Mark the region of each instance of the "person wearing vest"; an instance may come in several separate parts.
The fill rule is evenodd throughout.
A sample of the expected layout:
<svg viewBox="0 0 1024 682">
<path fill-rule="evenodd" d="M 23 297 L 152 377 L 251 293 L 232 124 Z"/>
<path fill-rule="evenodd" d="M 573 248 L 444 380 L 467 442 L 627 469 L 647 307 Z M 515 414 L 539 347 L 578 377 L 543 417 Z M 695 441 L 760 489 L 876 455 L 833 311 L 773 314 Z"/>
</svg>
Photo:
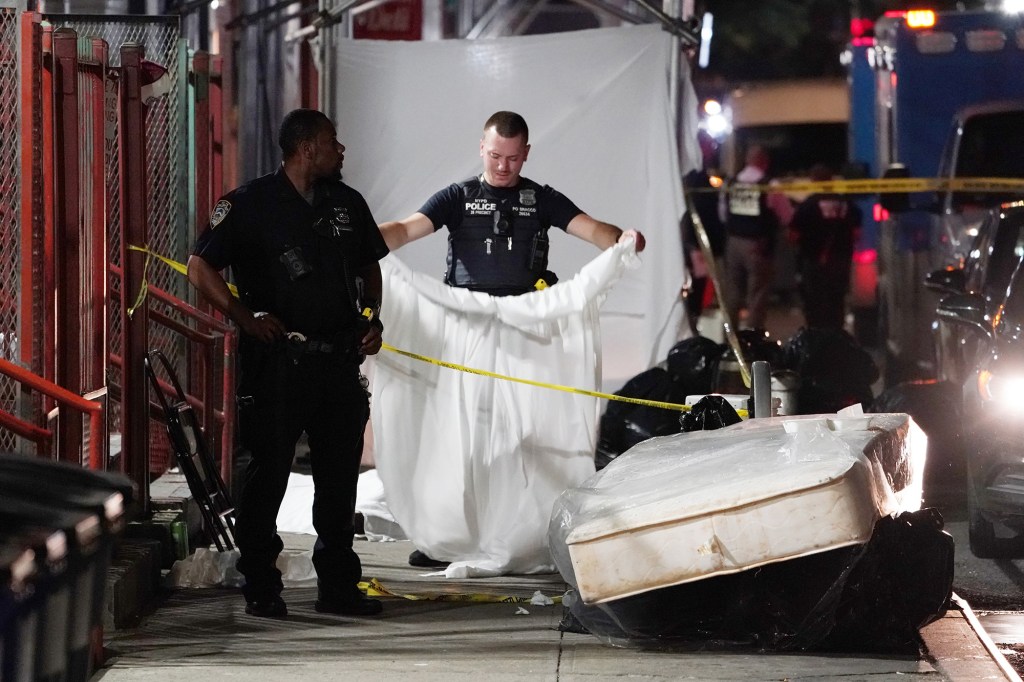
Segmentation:
<svg viewBox="0 0 1024 682">
<path fill-rule="evenodd" d="M 426 236 L 444 227 L 448 228 L 448 250 L 445 283 L 498 296 L 523 294 L 535 290 L 540 279 L 549 285 L 554 283 L 548 267 L 548 229 L 556 227 L 605 249 L 629 236 L 635 239 L 638 252 L 643 250 L 645 242 L 642 234 L 634 230 L 624 231 L 613 225 L 593 219 L 561 193 L 547 185 L 541 185 L 519 175 L 530 151 L 528 126 L 522 116 L 514 112 L 498 111 L 486 121 L 480 145 L 483 171 L 480 175 L 448 186 L 431 196 L 417 212 L 403 220 L 381 223 L 380 229 L 390 249 L 395 250 L 408 243 Z"/>
<path fill-rule="evenodd" d="M 787 225 L 792 213 L 792 207 L 786 197 L 778 193 L 762 191 L 762 187 L 770 183 L 768 172 L 770 161 L 768 153 L 762 147 L 754 145 L 746 153 L 746 164 L 732 183 L 726 196 L 726 267 L 727 311 L 731 322 L 739 328 L 739 315 L 745 301 L 747 313 L 743 327 L 763 329 L 766 323 L 768 302 L 774 275 L 774 252 L 780 226 Z"/>
<path fill-rule="evenodd" d="M 444 227 L 448 227 L 448 249 L 445 281 L 448 285 L 482 292 L 495 296 L 521 295 L 554 283 L 556 278 L 548 269 L 548 230 L 555 226 L 604 250 L 628 238 L 634 238 L 637 252 L 644 250 L 645 238 L 636 230 L 624 231 L 617 226 L 594 219 L 557 190 L 522 177 L 521 172 L 530 150 L 528 125 L 521 115 L 508 111 L 498 111 L 485 122 L 479 150 L 484 165 L 481 175 L 448 186 L 431 196 L 416 213 L 402 220 L 382 223 L 380 229 L 389 248 L 395 250 L 410 242 L 427 236 Z M 412 553 L 409 562 L 415 566 L 444 566 L 418 550 Z"/>
<path fill-rule="evenodd" d="M 363 196 L 339 180 L 345 148 L 337 139 L 334 124 L 320 111 L 299 108 L 285 116 L 278 139 L 285 160 L 275 172 L 256 179 L 225 195 L 216 206 L 188 261 L 188 278 L 203 296 L 241 329 L 237 394 L 240 440 L 250 454 L 238 503 L 235 537 L 241 555 L 236 566 L 245 578 L 246 613 L 256 617 L 286 617 L 280 572 L 274 564 L 284 545 L 276 531 L 276 520 L 287 486 L 297 441 L 304 431 L 308 436 L 315 494 L 311 516 L 318 535 L 312 558 L 318 577 L 317 612 L 351 615 L 373 615 L 383 610 L 380 600 L 367 599 L 358 588 L 362 563 L 353 550 L 355 495 L 369 405 L 359 366 L 365 356 L 381 350 L 383 326 L 377 316 L 382 288 L 379 260 L 389 252 Z M 231 266 L 240 297 L 234 298 L 219 271 Z"/>
<path fill-rule="evenodd" d="M 842 328 L 845 322 L 845 298 L 849 285 L 855 243 L 861 224 L 862 212 L 854 203 L 842 195 L 815 192 L 797 206 L 790 225 L 790 240 L 797 245 L 797 266 L 800 277 L 800 288 L 806 326 L 816 328 Z M 817 164 L 810 170 L 811 181 L 822 182 L 832 180 L 832 170 L 824 164 Z"/>
</svg>

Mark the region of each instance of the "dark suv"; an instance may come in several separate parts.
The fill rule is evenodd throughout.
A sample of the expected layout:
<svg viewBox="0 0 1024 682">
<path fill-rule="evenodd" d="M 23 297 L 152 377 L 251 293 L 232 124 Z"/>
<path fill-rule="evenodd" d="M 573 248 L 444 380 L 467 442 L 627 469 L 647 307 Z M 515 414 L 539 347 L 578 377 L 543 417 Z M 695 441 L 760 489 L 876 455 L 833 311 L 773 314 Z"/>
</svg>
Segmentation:
<svg viewBox="0 0 1024 682">
<path fill-rule="evenodd" d="M 996 528 L 1000 526 L 1018 535 L 1024 532 L 1024 264 L 1024 201 L 996 208 L 984 221 L 961 268 L 948 268 L 931 273 L 925 282 L 929 288 L 947 295 L 938 303 L 935 330 L 938 377 L 963 387 L 963 429 L 968 479 L 969 538 L 972 552 L 979 557 L 1004 557 L 1021 554 L 1021 539 L 997 538 Z"/>
</svg>

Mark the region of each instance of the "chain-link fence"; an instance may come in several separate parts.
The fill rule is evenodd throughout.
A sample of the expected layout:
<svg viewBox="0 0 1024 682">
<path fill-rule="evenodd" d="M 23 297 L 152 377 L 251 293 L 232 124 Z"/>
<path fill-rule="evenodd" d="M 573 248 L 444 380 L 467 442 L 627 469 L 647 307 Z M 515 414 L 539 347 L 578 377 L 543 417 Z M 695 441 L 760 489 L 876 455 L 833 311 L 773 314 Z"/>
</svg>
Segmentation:
<svg viewBox="0 0 1024 682">
<path fill-rule="evenodd" d="M 22 246 L 20 225 L 22 204 L 19 182 L 21 158 L 20 63 L 18 58 L 19 34 L 19 12 L 10 8 L 0 8 L 0 195 L 5 198 L 0 204 L 0 357 L 13 362 L 19 362 L 20 303 Z M 18 383 L 4 376 L 0 376 L 0 409 L 17 415 Z M 13 451 L 17 446 L 17 439 L 11 431 L 0 431 L 0 450 Z"/>
<path fill-rule="evenodd" d="M 148 247 L 158 253 L 180 261 L 185 258 L 191 234 L 188 224 L 187 205 L 187 142 L 185 98 L 186 81 L 185 64 L 185 47 L 176 17 L 47 15 L 46 19 L 56 27 L 71 27 L 80 35 L 101 38 L 110 46 L 110 66 L 119 67 L 120 47 L 126 43 L 142 44 L 147 59 L 167 69 L 170 79 L 170 88 L 167 94 L 149 102 L 146 117 Z M 107 138 L 107 173 L 110 261 L 120 265 L 121 232 L 116 115 Z M 169 269 L 155 268 L 146 274 L 150 283 L 183 299 L 187 298 L 188 287 L 182 278 Z M 120 310 L 118 299 L 114 297 L 111 312 L 110 344 L 112 353 L 121 354 Z M 171 348 L 162 348 L 169 357 L 182 356 Z M 162 347 L 159 333 L 150 340 Z"/>
<path fill-rule="evenodd" d="M 162 255 L 183 263 L 194 234 L 188 212 L 188 158 L 186 45 L 181 37 L 178 17 L 130 16 L 45 15 L 55 27 L 71 27 L 81 36 L 101 38 L 109 45 L 110 67 L 120 66 L 120 47 L 128 42 L 142 45 L 147 60 L 167 69 L 170 88 L 166 94 L 148 101 L 146 110 L 147 234 L 148 244 L 143 245 Z M 105 138 L 109 257 L 111 264 L 120 265 L 121 242 L 120 187 L 117 117 L 114 110 L 111 125 Z M 121 278 L 109 276 L 108 344 L 112 355 L 123 357 L 123 331 L 121 327 Z M 175 361 L 177 372 L 184 374 L 187 355 L 184 339 L 165 327 L 151 324 L 148 331 L 150 348 L 158 348 Z M 183 277 L 156 263 L 147 272 L 147 282 L 183 300 L 189 300 L 189 287 Z M 154 425 L 152 467 L 157 474 L 163 469 L 169 457 L 160 426 Z M 120 368 L 112 364 L 109 371 L 111 384 L 122 385 Z M 120 411 L 115 408 L 111 414 L 111 430 L 119 431 Z M 109 100 L 116 108 L 116 96 Z M 131 301 L 136 293 L 128 292 Z"/>
</svg>

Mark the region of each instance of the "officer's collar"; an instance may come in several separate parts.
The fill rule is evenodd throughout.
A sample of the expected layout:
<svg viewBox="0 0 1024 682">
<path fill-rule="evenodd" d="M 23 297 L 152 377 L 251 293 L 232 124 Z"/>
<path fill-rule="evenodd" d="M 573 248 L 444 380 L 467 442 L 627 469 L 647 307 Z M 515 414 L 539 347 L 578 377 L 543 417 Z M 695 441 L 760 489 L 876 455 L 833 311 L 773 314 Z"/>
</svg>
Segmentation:
<svg viewBox="0 0 1024 682">
<path fill-rule="evenodd" d="M 298 191 L 292 183 L 285 172 L 283 164 L 280 164 L 274 173 L 274 177 L 277 184 L 278 196 L 281 199 L 290 199 L 297 198 L 302 199 L 302 195 Z"/>
<path fill-rule="evenodd" d="M 283 200 L 292 199 L 299 199 L 309 205 L 304 197 L 292 183 L 285 172 L 283 164 L 274 172 L 274 176 L 278 185 L 279 198 Z M 327 194 L 329 190 L 330 180 L 322 179 L 314 181 L 312 187 L 314 194 L 313 206 L 316 206 Z"/>
<path fill-rule="evenodd" d="M 517 185 L 510 187 L 496 187 L 489 184 L 485 179 L 483 174 L 479 174 L 478 179 L 482 187 L 492 192 L 501 193 L 512 193 L 520 190 L 525 183 L 525 179 L 520 175 Z"/>
</svg>

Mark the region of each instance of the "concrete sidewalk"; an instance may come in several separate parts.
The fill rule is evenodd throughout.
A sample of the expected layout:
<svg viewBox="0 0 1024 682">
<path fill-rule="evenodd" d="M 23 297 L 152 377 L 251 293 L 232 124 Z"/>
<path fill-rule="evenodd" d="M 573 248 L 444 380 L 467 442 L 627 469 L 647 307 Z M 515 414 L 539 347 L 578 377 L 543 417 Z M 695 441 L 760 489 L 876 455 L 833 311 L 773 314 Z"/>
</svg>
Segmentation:
<svg viewBox="0 0 1024 682">
<path fill-rule="evenodd" d="M 148 680 L 197 682 L 216 679 L 283 681 L 296 680 L 396 680 L 411 677 L 420 680 L 549 680 L 561 682 L 615 680 L 773 680 L 866 679 L 946 680 L 1019 679 L 998 664 L 984 644 L 985 636 L 977 631 L 962 611 L 953 611 L 922 632 L 928 650 L 919 657 L 783 654 L 744 652 L 649 652 L 608 647 L 592 636 L 557 631 L 564 612 L 560 605 L 548 606 L 387 598 L 382 616 L 361 619 L 322 615 L 314 611 L 315 587 L 297 587 L 284 590 L 290 613 L 286 620 L 259 619 L 246 615 L 239 591 L 230 589 L 173 589 L 137 629 L 106 632 L 106 664 L 91 680 L 109 682 Z M 405 563 L 412 548 L 409 542 L 359 542 L 355 547 L 363 559 L 365 579 L 376 578 L 394 593 L 428 596 L 465 593 L 529 597 L 539 590 L 547 596 L 560 596 L 566 587 L 558 575 L 520 576 L 454 581 L 427 575 Z M 288 552 L 311 549 L 312 536 L 288 535 Z"/>
</svg>

